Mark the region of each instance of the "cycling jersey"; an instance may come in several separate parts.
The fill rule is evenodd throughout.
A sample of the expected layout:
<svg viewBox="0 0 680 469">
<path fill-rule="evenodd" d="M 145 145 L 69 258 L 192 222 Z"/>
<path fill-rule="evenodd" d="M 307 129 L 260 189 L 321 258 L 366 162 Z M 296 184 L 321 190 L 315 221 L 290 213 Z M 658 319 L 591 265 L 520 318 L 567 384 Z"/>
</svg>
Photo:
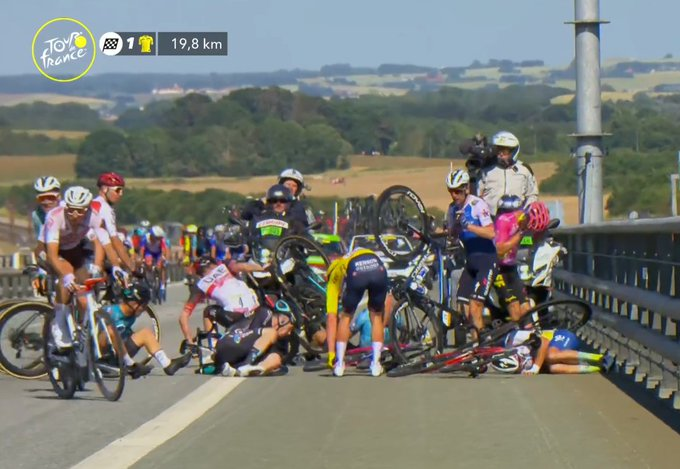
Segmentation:
<svg viewBox="0 0 680 469">
<path fill-rule="evenodd" d="M 341 291 L 343 292 L 342 302 L 344 311 L 350 313 L 354 312 L 365 291 L 368 290 L 369 296 L 369 308 L 377 311 L 383 308 L 388 288 L 387 271 L 379 257 L 372 250 L 359 248 L 332 262 L 328 269 L 327 300 L 327 314 L 338 314 L 338 302 Z"/>
<path fill-rule="evenodd" d="M 249 288 L 247 284 L 234 276 L 223 263 L 214 269 L 211 273 L 203 277 L 197 282 L 196 287 L 206 296 L 214 300 L 224 309 L 232 312 L 246 314 L 255 310 L 259 305 L 258 297 L 254 291 Z"/>
<path fill-rule="evenodd" d="M 45 222 L 46 217 L 47 213 L 43 211 L 42 207 L 37 207 L 31 214 L 32 223 L 33 223 L 34 232 L 36 239 L 40 239 L 40 235 L 41 229 Z"/>
<path fill-rule="evenodd" d="M 280 239 L 289 234 L 304 234 L 304 228 L 299 220 L 294 219 L 285 212 L 281 213 L 277 213 L 272 210 L 266 210 L 261 213 L 256 215 L 250 223 L 252 238 L 256 240 L 260 247 L 273 250 Z"/>
<path fill-rule="evenodd" d="M 482 199 L 473 195 L 467 195 L 464 206 L 460 210 L 454 203 L 450 204 L 447 218 L 451 223 L 459 217 L 469 224 L 482 227 L 493 224 L 488 205 Z M 467 255 L 475 253 L 496 253 L 495 245 L 492 240 L 484 238 L 468 230 L 463 230 L 459 236 L 464 246 Z"/>
<path fill-rule="evenodd" d="M 495 240 L 496 245 L 507 241 L 520 231 L 519 221 L 524 212 L 519 211 L 515 212 L 504 213 L 498 216 L 495 222 Z M 516 265 L 516 261 L 519 244 L 519 242 L 503 256 L 499 260 L 500 265 L 505 266 L 512 266 Z"/>
<path fill-rule="evenodd" d="M 227 248 L 224 242 L 224 237 L 216 234 L 211 239 L 211 246 L 215 246 L 215 258 L 222 261 L 226 259 L 227 252 Z"/>
<path fill-rule="evenodd" d="M 153 241 L 148 234 L 142 240 L 140 248 L 143 247 L 146 254 L 155 254 L 159 255 L 162 254 L 163 250 L 169 249 L 164 238 L 157 238 Z"/>
<path fill-rule="evenodd" d="M 104 311 L 110 315 L 112 320 L 122 339 L 125 340 L 130 337 L 133 333 L 132 327 L 136 320 L 136 316 L 127 316 L 123 313 L 120 305 L 111 305 L 103 307 Z"/>
<path fill-rule="evenodd" d="M 95 227 L 96 222 L 90 210 L 80 220 L 75 226 L 66 220 L 65 207 L 56 207 L 48 213 L 44 227 L 44 236 L 42 240 L 45 244 L 51 244 L 55 243 L 59 245 L 59 249 L 65 251 L 72 249 L 80 245 L 83 239 L 92 240 L 102 232 Z"/>
<path fill-rule="evenodd" d="M 111 205 L 106 200 L 103 196 L 99 195 L 91 201 L 90 207 L 93 214 L 94 225 L 97 227 L 103 227 L 111 238 L 116 237 L 117 233 L 115 212 Z"/>
</svg>

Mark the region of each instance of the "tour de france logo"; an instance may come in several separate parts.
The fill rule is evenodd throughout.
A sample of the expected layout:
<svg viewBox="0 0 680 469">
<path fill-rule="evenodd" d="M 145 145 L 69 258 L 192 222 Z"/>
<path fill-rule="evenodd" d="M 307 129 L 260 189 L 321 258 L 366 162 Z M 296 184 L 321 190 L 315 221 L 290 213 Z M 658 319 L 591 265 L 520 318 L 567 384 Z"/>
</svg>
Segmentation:
<svg viewBox="0 0 680 469">
<path fill-rule="evenodd" d="M 97 45 L 92 32 L 81 22 L 72 18 L 62 17 L 53 19 L 43 24 L 35 33 L 32 44 L 32 55 L 34 64 L 43 76 L 55 82 L 73 82 L 85 76 L 95 62 Z"/>
</svg>

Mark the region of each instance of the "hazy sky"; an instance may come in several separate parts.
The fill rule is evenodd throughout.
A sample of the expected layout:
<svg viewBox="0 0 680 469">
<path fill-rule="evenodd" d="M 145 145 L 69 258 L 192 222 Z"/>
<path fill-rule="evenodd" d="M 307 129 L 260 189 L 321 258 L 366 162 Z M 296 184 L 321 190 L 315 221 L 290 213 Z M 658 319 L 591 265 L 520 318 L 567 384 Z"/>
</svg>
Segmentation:
<svg viewBox="0 0 680 469">
<path fill-rule="evenodd" d="M 466 66 L 475 59 L 543 59 L 550 65 L 567 65 L 574 55 L 573 26 L 562 24 L 574 18 L 574 0 L 199 0 L 7 0 L 3 2 L 0 34 L 0 74 L 37 73 L 31 59 L 31 41 L 37 28 L 50 19 L 63 16 L 76 18 L 88 26 L 96 38 L 106 31 L 228 31 L 229 57 L 107 57 L 100 53 L 90 73 L 117 72 L 241 72 L 299 68 L 316 69 L 328 63 L 349 63 L 356 66 L 376 66 L 382 63 L 405 63 L 434 66 Z M 613 23 L 602 26 L 602 57 L 659 58 L 669 52 L 680 58 L 680 0 L 600 0 L 601 17 Z"/>
</svg>

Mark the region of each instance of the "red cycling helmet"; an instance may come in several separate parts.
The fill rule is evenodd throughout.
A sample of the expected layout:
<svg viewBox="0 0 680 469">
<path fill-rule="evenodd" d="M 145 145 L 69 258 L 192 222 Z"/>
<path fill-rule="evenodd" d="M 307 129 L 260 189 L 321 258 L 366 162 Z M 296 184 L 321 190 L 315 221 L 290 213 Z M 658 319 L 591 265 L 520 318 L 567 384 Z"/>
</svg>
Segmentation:
<svg viewBox="0 0 680 469">
<path fill-rule="evenodd" d="M 548 208 L 542 201 L 537 201 L 530 204 L 528 208 L 529 221 L 528 224 L 528 229 L 534 232 L 541 232 L 546 230 L 550 221 L 550 213 Z"/>
<path fill-rule="evenodd" d="M 114 172 L 107 172 L 109 173 L 104 173 L 99 176 L 97 183 L 98 187 L 106 186 L 111 187 L 117 187 L 115 186 L 123 187 L 125 186 L 125 182 L 124 178 L 120 175 Z"/>
</svg>

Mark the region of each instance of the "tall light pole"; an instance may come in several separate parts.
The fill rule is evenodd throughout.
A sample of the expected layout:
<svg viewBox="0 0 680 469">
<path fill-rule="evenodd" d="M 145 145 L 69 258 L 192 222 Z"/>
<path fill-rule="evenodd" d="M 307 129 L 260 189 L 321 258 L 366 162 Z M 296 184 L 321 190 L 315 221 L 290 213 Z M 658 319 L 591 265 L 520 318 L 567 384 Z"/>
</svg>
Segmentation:
<svg viewBox="0 0 680 469">
<path fill-rule="evenodd" d="M 575 0 L 575 21 L 566 23 L 575 25 L 576 98 L 577 114 L 577 126 L 576 133 L 572 134 L 577 140 L 576 150 L 578 182 L 579 208 L 579 223 L 594 223 L 602 221 L 603 217 L 602 162 L 603 156 L 601 113 L 600 62 L 600 24 L 609 23 L 599 18 L 599 0 Z"/>
</svg>

